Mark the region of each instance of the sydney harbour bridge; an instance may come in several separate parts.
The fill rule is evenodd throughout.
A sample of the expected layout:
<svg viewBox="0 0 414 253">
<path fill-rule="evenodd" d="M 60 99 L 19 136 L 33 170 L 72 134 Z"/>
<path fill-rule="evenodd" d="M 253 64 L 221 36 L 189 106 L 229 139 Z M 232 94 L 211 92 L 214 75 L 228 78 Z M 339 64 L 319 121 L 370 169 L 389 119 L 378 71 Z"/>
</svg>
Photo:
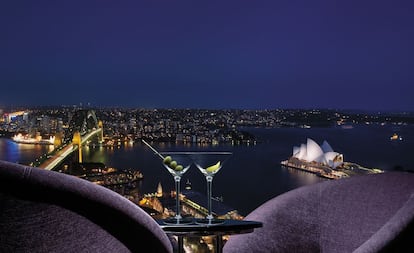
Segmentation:
<svg viewBox="0 0 414 253">
<path fill-rule="evenodd" d="M 69 123 L 69 127 L 66 131 L 61 144 L 55 148 L 53 152 L 49 154 L 47 159 L 38 164 L 37 167 L 43 168 L 48 170 L 52 170 L 56 167 L 66 158 L 75 151 L 78 151 L 78 159 L 80 164 L 82 161 L 82 147 L 86 142 L 92 140 L 96 137 L 101 144 L 103 140 L 103 126 L 102 121 L 98 120 L 94 111 L 92 110 L 78 110 L 72 117 Z"/>
</svg>

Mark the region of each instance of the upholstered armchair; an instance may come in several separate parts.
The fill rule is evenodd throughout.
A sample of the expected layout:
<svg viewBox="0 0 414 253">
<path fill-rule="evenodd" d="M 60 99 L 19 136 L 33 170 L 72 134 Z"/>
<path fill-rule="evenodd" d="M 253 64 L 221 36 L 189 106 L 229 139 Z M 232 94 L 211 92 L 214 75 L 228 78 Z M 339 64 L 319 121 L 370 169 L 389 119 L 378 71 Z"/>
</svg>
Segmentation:
<svg viewBox="0 0 414 253">
<path fill-rule="evenodd" d="M 263 227 L 249 234 L 231 236 L 224 246 L 223 252 L 227 253 L 238 252 L 353 252 L 357 253 L 380 252 L 414 252 L 414 173 L 404 172 L 387 172 L 385 173 L 356 176 L 349 178 L 324 182 L 299 188 L 283 194 L 272 199 L 260 206 L 245 217 L 246 220 L 254 220 L 263 222 Z"/>
<path fill-rule="evenodd" d="M 123 252 L 172 252 L 172 246 L 168 237 L 154 220 L 139 207 L 120 195 L 108 189 L 79 178 L 61 173 L 0 161 L 0 252 Z"/>
</svg>

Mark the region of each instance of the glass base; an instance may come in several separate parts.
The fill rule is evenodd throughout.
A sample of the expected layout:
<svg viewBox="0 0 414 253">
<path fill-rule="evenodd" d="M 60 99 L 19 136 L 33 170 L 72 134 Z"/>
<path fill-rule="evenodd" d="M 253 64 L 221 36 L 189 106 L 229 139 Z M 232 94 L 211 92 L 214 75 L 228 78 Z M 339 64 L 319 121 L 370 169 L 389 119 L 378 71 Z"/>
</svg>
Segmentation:
<svg viewBox="0 0 414 253">
<path fill-rule="evenodd" d="M 194 222 L 193 218 L 181 218 L 171 217 L 173 218 L 168 218 L 163 220 L 164 223 L 171 225 L 177 224 L 178 225 L 185 224 L 189 224 Z"/>
<path fill-rule="evenodd" d="M 197 224 L 208 225 L 216 225 L 221 224 L 225 222 L 225 220 L 221 219 L 211 219 L 205 218 L 207 219 L 197 219 L 196 222 Z"/>
</svg>

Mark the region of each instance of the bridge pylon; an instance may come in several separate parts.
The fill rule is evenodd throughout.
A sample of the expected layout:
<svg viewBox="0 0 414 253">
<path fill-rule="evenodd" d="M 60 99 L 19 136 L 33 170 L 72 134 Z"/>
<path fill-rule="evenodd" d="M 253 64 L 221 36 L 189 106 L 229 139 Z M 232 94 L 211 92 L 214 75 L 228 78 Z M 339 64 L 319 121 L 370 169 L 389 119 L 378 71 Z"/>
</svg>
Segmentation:
<svg viewBox="0 0 414 253">
<path fill-rule="evenodd" d="M 73 137 L 72 141 L 73 145 L 77 145 L 78 147 L 78 157 L 79 163 L 82 163 L 82 144 L 81 135 L 79 131 L 76 131 L 73 136 Z"/>
<path fill-rule="evenodd" d="M 99 138 L 99 143 L 103 143 L 103 124 L 102 120 L 99 120 L 98 122 L 98 126 L 101 130 L 101 131 L 98 138 Z"/>
</svg>

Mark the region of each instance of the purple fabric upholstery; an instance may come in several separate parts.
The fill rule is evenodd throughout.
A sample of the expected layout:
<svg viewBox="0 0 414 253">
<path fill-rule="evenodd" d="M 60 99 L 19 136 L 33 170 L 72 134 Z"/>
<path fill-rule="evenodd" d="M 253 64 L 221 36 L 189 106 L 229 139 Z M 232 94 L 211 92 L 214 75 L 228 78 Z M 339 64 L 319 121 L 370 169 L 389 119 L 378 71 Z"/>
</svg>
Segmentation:
<svg viewBox="0 0 414 253">
<path fill-rule="evenodd" d="M 172 252 L 172 246 L 168 237 L 155 221 L 143 210 L 122 196 L 110 190 L 81 179 L 61 173 L 0 161 L 0 252 L 149 252 Z"/>
<path fill-rule="evenodd" d="M 414 173 L 402 172 L 387 172 L 387 173 L 356 176 L 350 178 L 324 182 L 296 189 L 269 200 L 246 216 L 245 220 L 254 220 L 263 222 L 263 227 L 255 230 L 254 233 L 231 236 L 223 249 L 224 253 L 238 252 L 356 252 L 360 253 L 377 252 L 414 252 Z"/>
</svg>

